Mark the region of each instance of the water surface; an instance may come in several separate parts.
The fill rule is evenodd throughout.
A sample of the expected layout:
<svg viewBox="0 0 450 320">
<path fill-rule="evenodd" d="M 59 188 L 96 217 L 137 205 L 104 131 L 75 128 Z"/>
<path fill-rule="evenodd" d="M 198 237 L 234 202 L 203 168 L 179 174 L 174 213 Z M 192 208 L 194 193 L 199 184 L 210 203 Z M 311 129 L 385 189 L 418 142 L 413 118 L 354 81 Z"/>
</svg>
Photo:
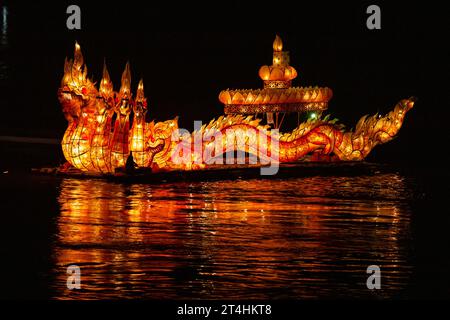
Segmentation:
<svg viewBox="0 0 450 320">
<path fill-rule="evenodd" d="M 63 179 L 60 184 L 58 200 L 60 207 L 54 244 L 54 299 L 147 298 L 152 299 L 175 298 L 279 299 L 332 298 L 340 297 L 385 298 L 401 296 L 409 282 L 412 269 L 409 257 L 410 224 L 411 214 L 409 203 L 411 193 L 403 177 L 395 173 L 385 173 L 374 176 L 340 177 L 308 177 L 283 180 L 245 180 L 148 185 L 125 185 L 96 180 Z M 366 268 L 371 265 L 380 265 L 383 273 L 383 290 L 375 293 L 366 289 Z M 70 292 L 66 287 L 66 267 L 73 264 L 79 265 L 82 270 L 82 291 Z"/>
</svg>

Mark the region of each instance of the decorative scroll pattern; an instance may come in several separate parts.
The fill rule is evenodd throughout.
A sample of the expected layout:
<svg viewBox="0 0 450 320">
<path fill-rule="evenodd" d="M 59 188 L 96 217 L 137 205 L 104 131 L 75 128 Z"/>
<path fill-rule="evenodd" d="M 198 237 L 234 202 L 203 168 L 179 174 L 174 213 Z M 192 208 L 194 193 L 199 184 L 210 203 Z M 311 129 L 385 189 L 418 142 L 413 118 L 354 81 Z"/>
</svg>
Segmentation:
<svg viewBox="0 0 450 320">
<path fill-rule="evenodd" d="M 282 104 L 260 105 L 229 105 L 225 106 L 224 111 L 227 115 L 233 114 L 252 115 L 263 113 L 273 113 L 292 112 L 290 113 L 299 112 L 320 111 L 324 111 L 328 109 L 328 103 L 300 103 L 296 104 Z"/>
<path fill-rule="evenodd" d="M 281 89 L 290 88 L 292 85 L 292 81 L 273 81 L 267 80 L 269 81 L 264 81 L 264 88 L 267 89 Z"/>
</svg>

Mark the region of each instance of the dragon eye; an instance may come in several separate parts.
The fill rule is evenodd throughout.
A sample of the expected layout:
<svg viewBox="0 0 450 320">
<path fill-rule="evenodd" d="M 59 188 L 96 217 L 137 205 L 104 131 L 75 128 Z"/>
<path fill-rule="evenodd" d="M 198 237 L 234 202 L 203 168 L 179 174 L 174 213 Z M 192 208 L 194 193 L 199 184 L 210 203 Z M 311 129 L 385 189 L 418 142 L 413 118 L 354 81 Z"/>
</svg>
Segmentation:
<svg viewBox="0 0 450 320">
<path fill-rule="evenodd" d="M 81 89 L 81 93 L 84 95 L 88 94 L 87 93 L 87 91 L 86 87 L 84 87 Z"/>
</svg>

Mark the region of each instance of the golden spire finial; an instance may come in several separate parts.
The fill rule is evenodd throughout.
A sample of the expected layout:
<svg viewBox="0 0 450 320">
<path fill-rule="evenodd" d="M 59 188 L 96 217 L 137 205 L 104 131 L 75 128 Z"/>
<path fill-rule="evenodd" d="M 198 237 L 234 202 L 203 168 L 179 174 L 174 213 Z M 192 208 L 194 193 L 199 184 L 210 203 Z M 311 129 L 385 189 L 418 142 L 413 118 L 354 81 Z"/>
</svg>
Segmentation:
<svg viewBox="0 0 450 320">
<path fill-rule="evenodd" d="M 120 93 L 121 97 L 127 99 L 131 98 L 130 94 L 131 82 L 131 74 L 129 62 L 127 62 L 125 69 L 122 75 L 121 86 Z"/>
<path fill-rule="evenodd" d="M 107 68 L 106 63 L 106 61 L 104 61 L 103 71 L 103 75 L 102 79 L 100 83 L 100 92 L 104 97 L 108 97 L 113 94 L 113 85 L 110 78 Z"/>
<path fill-rule="evenodd" d="M 275 40 L 273 44 L 273 48 L 275 52 L 282 52 L 283 48 L 283 43 L 281 38 L 277 35 L 276 36 Z"/>
<path fill-rule="evenodd" d="M 82 67 L 84 63 L 83 55 L 82 54 L 80 45 L 77 43 L 79 42 L 75 42 L 74 61 L 74 63 L 73 64 L 75 69 L 80 70 Z"/>
<path fill-rule="evenodd" d="M 142 78 L 139 82 L 136 97 L 136 101 L 139 102 L 145 102 L 144 83 Z"/>
</svg>

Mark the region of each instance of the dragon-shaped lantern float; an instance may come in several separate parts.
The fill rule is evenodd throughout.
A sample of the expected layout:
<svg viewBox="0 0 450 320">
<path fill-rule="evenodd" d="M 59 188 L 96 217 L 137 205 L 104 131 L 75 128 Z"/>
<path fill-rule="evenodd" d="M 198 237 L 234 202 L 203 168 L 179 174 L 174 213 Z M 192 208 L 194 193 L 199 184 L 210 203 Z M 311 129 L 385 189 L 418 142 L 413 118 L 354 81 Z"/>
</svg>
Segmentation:
<svg viewBox="0 0 450 320">
<path fill-rule="evenodd" d="M 58 95 L 65 116 L 69 124 L 62 141 L 62 149 L 68 164 L 65 168 L 74 168 L 89 173 L 113 174 L 124 168 L 131 155 L 136 167 L 152 169 L 152 171 L 197 170 L 213 167 L 211 159 L 216 159 L 232 150 L 257 155 L 266 154 L 269 158 L 274 157 L 271 147 L 277 144 L 277 162 L 282 163 L 301 161 L 360 161 L 365 159 L 375 146 L 388 142 L 395 138 L 401 128 L 407 112 L 412 109 L 415 102 L 413 98 L 401 101 L 388 115 L 363 116 L 353 131 L 345 131 L 343 126 L 328 117 L 322 118 L 321 113 L 326 110 L 333 94 L 330 88 L 292 88 L 292 82 L 297 76 L 297 72 L 289 63 L 289 54 L 283 51 L 283 43 L 277 35 L 274 45 L 273 65 L 261 67 L 259 74 L 264 82 L 264 90 L 227 90 L 220 93 L 219 99 L 225 106 L 225 115 L 200 128 L 191 134 L 179 133 L 177 119 L 161 122 L 146 122 L 147 105 L 143 81 L 139 82 L 136 95 L 131 94 L 131 73 L 128 63 L 123 74 L 119 93 L 114 91 L 106 66 L 98 90 L 88 76 L 79 44 L 75 45 L 74 60 L 65 60 L 64 75 Z M 286 113 L 302 114 L 310 111 L 313 115 L 289 133 L 278 133 Z M 199 135 L 203 137 L 201 147 L 194 146 L 194 142 Z M 212 131 L 220 134 L 213 139 L 205 139 Z M 243 143 L 235 143 L 244 135 Z M 183 155 L 187 146 L 190 154 Z M 247 135 L 250 131 L 257 134 Z"/>
</svg>

